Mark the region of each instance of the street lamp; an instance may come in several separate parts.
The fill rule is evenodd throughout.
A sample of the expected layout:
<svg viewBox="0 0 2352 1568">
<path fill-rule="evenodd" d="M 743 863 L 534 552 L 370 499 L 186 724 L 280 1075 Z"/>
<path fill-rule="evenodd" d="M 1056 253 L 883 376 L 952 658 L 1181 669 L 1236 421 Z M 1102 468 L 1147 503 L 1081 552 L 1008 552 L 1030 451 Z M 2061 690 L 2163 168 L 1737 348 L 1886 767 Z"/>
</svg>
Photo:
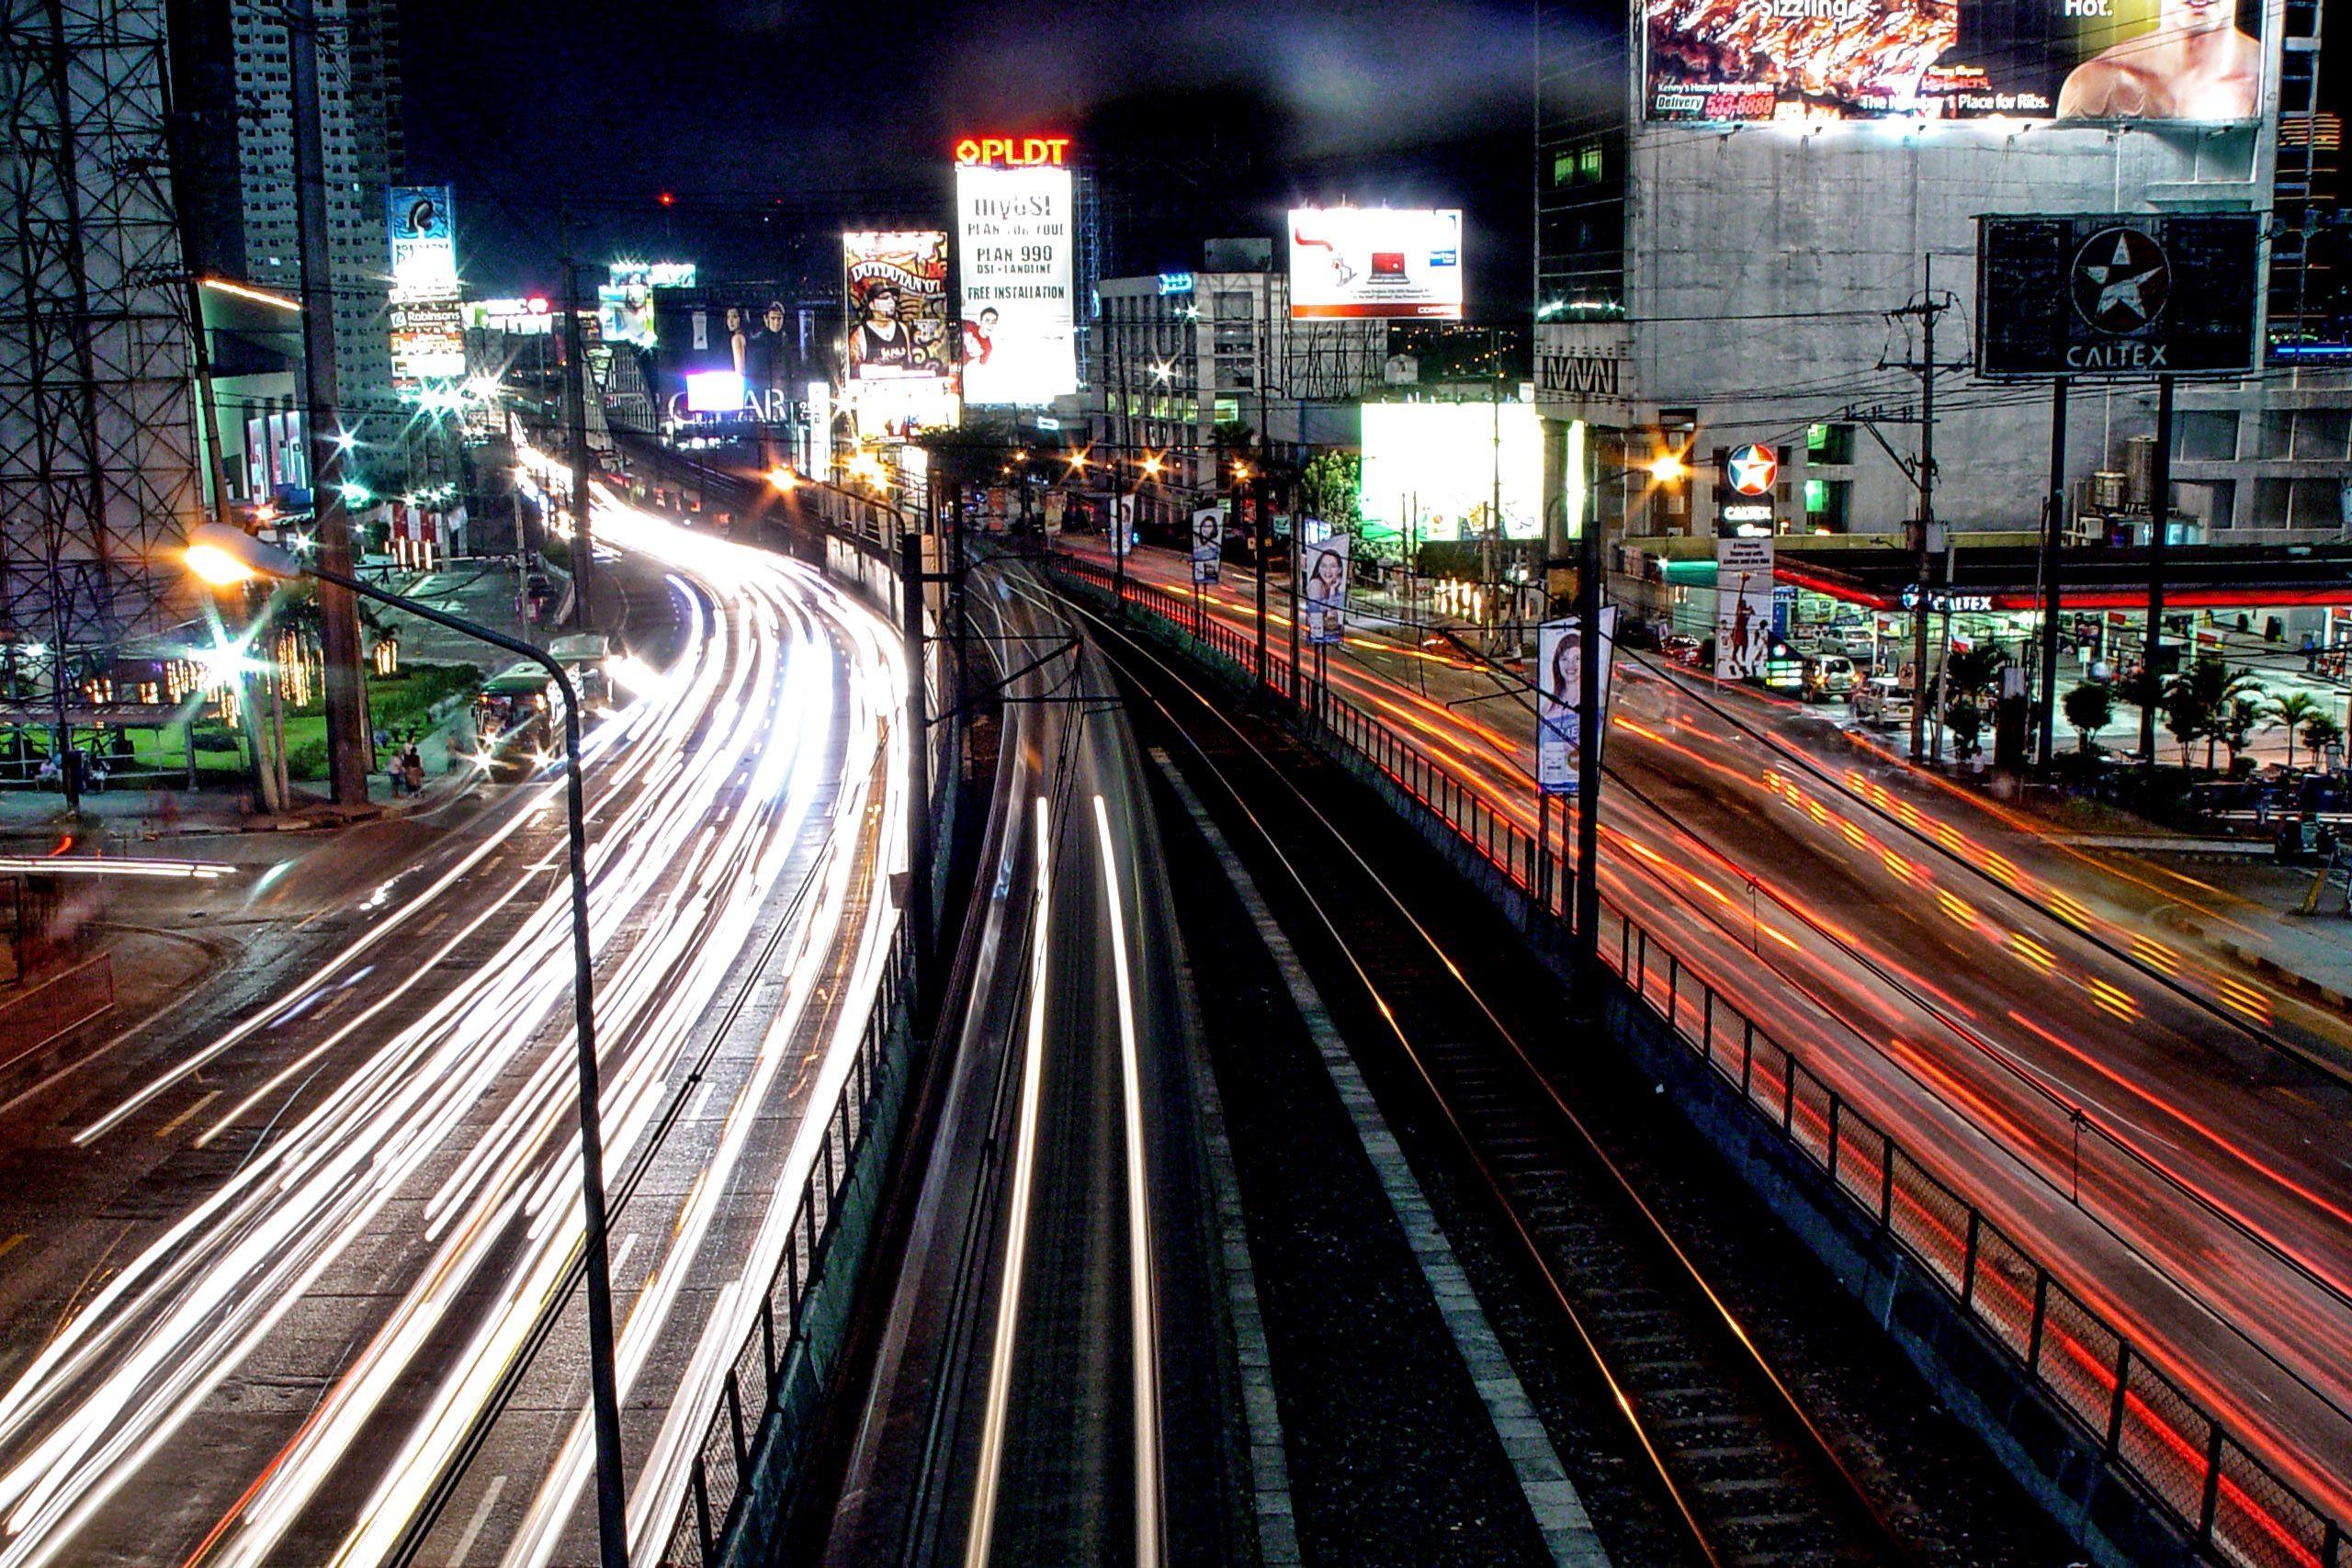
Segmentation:
<svg viewBox="0 0 2352 1568">
<path fill-rule="evenodd" d="M 897 522 L 900 536 L 918 531 L 899 507 L 877 495 L 865 493 L 802 473 L 788 465 L 781 465 L 768 470 L 766 477 L 769 485 L 781 495 L 792 496 L 803 486 L 812 487 L 851 501 L 875 507 L 889 513 Z"/>
<path fill-rule="evenodd" d="M 580 1127 L 585 1216 L 591 1381 L 597 1466 L 599 1536 L 603 1568 L 628 1568 L 600 1122 L 600 1074 L 594 1031 L 584 801 L 581 752 L 580 698 L 561 663 L 532 645 L 308 560 L 231 527 L 209 523 L 192 529 L 184 558 L 193 573 L 218 587 L 263 578 L 289 581 L 310 576 L 501 649 L 543 666 L 558 686 L 564 705 L 577 1050 L 580 1084 Z"/>
</svg>

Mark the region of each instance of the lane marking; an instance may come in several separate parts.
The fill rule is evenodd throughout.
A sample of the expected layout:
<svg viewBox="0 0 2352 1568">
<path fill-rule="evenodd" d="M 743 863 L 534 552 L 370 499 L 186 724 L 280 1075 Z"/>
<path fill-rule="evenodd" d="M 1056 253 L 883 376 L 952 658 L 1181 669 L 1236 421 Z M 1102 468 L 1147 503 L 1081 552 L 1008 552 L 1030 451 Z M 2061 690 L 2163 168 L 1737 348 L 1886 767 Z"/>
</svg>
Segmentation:
<svg viewBox="0 0 2352 1568">
<path fill-rule="evenodd" d="M 1555 1562 L 1564 1568 L 1609 1568 L 1610 1559 L 1574 1487 L 1415 1176 L 1308 974 L 1239 858 L 1200 799 L 1163 751 L 1153 757 L 1204 838 L 1270 953 L 1335 1088 L 1492 1424 L 1517 1482 Z"/>
<path fill-rule="evenodd" d="M 158 1129 L 154 1135 L 158 1140 L 166 1139 L 216 1100 L 221 1097 L 222 1090 L 213 1089 Z"/>
<path fill-rule="evenodd" d="M 1113 837 L 1103 795 L 1092 796 L 1106 897 L 1109 909 L 1122 1055 L 1126 1164 L 1136 1466 L 1135 1484 L 1137 1568 L 1155 1568 L 1159 1559 L 1159 1404 L 1156 1379 L 1157 1346 L 1139 1065 L 1126 939 L 1126 925 Z"/>
<path fill-rule="evenodd" d="M 463 1568 L 469 1553 L 481 1534 L 506 1485 L 507 1475 L 501 1473 L 493 1477 L 450 1555 L 448 1568 Z"/>
<path fill-rule="evenodd" d="M 1037 863 L 1035 883 L 1030 1003 L 1012 1190 L 1008 1199 L 1008 1241 L 993 1346 L 973 1507 L 965 1556 L 966 1568 L 988 1568 L 1008 1410 L 1009 1385 L 1015 1338 L 1035 1149 L 1035 1134 L 1041 1090 L 1049 938 L 1050 879 L 1050 816 L 1046 796 L 1035 797 Z"/>
</svg>

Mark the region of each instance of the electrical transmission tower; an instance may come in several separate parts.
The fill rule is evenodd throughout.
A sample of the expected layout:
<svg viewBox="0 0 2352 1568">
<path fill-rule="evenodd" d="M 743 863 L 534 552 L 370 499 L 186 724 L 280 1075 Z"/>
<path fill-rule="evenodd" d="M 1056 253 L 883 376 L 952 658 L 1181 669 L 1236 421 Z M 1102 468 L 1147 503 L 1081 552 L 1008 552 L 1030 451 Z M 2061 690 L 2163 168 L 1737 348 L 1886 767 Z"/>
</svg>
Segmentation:
<svg viewBox="0 0 2352 1568">
<path fill-rule="evenodd" d="M 126 639 L 162 629 L 183 577 L 170 553 L 203 507 L 195 438 L 187 286 L 168 171 L 165 0 L 0 0 L 0 705 L 31 707 L 63 731 L 75 686 L 108 674 L 115 651 Z"/>
</svg>

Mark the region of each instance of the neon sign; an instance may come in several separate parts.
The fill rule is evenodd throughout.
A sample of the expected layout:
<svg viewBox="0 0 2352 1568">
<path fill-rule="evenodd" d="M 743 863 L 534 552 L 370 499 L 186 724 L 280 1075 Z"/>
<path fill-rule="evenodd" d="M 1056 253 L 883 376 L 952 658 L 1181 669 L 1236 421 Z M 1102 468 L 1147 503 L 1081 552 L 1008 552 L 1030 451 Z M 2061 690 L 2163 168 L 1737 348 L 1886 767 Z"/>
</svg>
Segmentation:
<svg viewBox="0 0 2352 1568">
<path fill-rule="evenodd" d="M 1037 165 L 1064 166 L 1071 137 L 1014 137 L 962 138 L 955 146 L 954 156 L 958 165 L 1018 167 Z"/>
</svg>

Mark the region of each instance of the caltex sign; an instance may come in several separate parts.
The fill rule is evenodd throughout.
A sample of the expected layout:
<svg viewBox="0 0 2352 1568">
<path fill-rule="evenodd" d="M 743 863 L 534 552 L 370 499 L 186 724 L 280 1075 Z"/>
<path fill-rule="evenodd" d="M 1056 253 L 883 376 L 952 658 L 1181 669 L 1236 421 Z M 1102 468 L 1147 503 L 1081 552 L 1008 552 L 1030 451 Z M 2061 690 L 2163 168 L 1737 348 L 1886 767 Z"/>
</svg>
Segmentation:
<svg viewBox="0 0 2352 1568">
<path fill-rule="evenodd" d="M 1729 487 L 1738 494 L 1754 497 L 1770 494 L 1777 476 L 1778 460 L 1771 451 L 1760 446 L 1751 444 L 1733 449 L 1724 460 L 1724 479 Z"/>
</svg>

